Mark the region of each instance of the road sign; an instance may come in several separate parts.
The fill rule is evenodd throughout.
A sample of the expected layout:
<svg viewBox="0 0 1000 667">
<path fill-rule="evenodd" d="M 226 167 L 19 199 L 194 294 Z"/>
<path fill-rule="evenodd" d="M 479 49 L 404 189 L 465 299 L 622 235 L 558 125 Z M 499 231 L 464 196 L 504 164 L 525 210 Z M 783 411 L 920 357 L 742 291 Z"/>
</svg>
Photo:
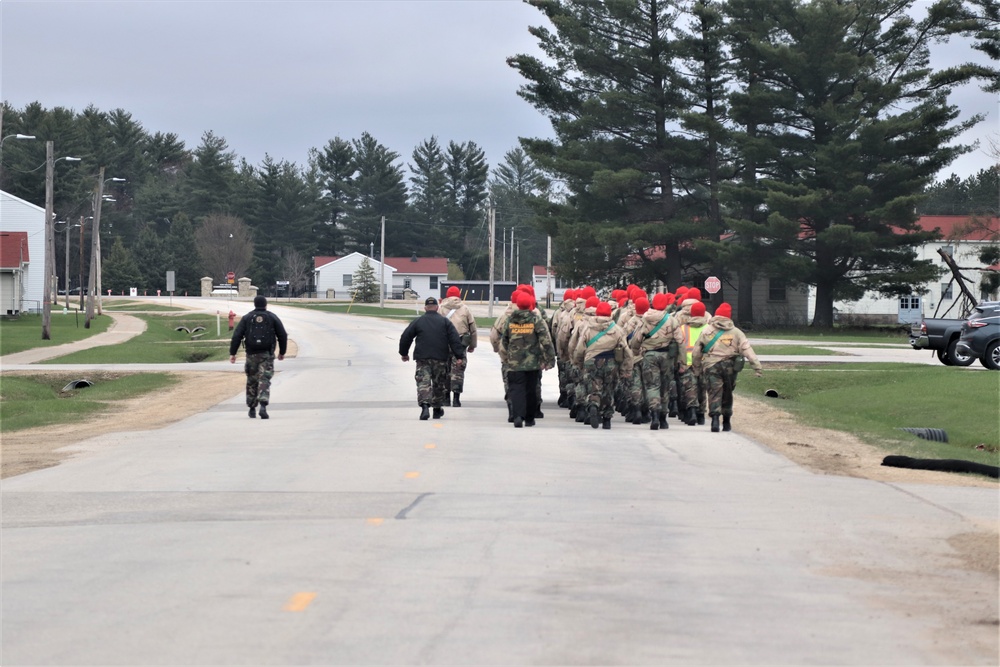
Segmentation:
<svg viewBox="0 0 1000 667">
<path fill-rule="evenodd" d="M 233 272 L 228 272 L 226 278 L 227 276 L 227 283 L 230 284 L 234 284 L 235 280 L 235 273 Z"/>
<path fill-rule="evenodd" d="M 706 291 L 711 294 L 714 294 L 720 291 L 721 287 L 721 283 L 720 279 L 714 276 L 709 276 L 705 281 L 704 286 Z"/>
</svg>

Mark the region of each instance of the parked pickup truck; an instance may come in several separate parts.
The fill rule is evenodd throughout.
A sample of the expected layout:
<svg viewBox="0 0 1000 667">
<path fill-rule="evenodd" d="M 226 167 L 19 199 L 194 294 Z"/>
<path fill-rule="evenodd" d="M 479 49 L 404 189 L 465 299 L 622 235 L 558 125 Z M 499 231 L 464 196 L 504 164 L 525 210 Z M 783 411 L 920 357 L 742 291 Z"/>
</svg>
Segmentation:
<svg viewBox="0 0 1000 667">
<path fill-rule="evenodd" d="M 910 344 L 913 349 L 927 349 L 935 351 L 937 357 L 943 364 L 953 366 L 968 366 L 974 362 L 975 358 L 956 349 L 965 319 L 932 319 L 923 319 L 919 326 L 915 324 L 911 327 Z"/>
</svg>

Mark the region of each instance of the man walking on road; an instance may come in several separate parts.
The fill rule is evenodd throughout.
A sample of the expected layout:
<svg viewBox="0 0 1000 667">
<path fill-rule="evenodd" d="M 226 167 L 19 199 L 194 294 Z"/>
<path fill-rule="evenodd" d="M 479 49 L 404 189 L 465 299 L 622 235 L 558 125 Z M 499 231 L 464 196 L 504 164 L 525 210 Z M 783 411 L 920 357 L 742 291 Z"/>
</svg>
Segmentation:
<svg viewBox="0 0 1000 667">
<path fill-rule="evenodd" d="M 429 408 L 433 406 L 433 418 L 440 419 L 444 413 L 442 406 L 446 397 L 448 388 L 449 362 L 452 356 L 457 359 L 465 359 L 465 348 L 454 325 L 438 312 L 439 305 L 436 297 L 428 297 L 425 301 L 425 313 L 411 322 L 402 333 L 399 344 L 399 353 L 403 362 L 408 362 L 410 345 L 416 340 L 413 357 L 416 363 L 416 378 L 418 401 L 422 409 L 419 419 L 426 420 L 430 417 Z"/>
<path fill-rule="evenodd" d="M 242 343 L 246 349 L 245 372 L 247 377 L 246 390 L 246 401 L 249 408 L 248 417 L 256 418 L 258 405 L 261 420 L 269 418 L 266 408 L 269 403 L 270 384 L 274 371 L 275 347 L 278 351 L 277 360 L 283 360 L 287 349 L 287 334 L 280 319 L 274 314 L 266 310 L 267 302 L 265 296 L 255 296 L 254 301 L 255 309 L 242 317 L 233 334 L 230 345 L 230 362 L 235 364 L 237 352 Z"/>
</svg>

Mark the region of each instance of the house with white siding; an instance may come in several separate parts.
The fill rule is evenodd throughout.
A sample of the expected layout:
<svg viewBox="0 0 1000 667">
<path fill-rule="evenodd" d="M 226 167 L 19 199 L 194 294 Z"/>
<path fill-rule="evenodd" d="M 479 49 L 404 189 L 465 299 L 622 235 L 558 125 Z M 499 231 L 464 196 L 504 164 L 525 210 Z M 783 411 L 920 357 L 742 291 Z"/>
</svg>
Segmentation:
<svg viewBox="0 0 1000 667">
<path fill-rule="evenodd" d="M 419 258 L 415 254 L 409 257 L 386 257 L 383 290 L 386 298 L 402 298 L 406 293 L 422 298 L 439 295 L 441 284 L 447 279 L 448 269 L 448 259 L 441 257 L 429 257 Z M 357 252 L 341 257 L 314 257 L 314 268 L 318 295 L 333 298 L 349 298 L 353 276 L 366 256 Z M 377 278 L 381 275 L 381 264 L 378 260 L 368 257 L 369 263 L 374 270 Z"/>
<path fill-rule="evenodd" d="M 916 249 L 917 259 L 930 261 L 943 270 L 939 278 L 922 285 L 910 295 L 896 298 L 885 298 L 870 294 L 856 301 L 839 301 L 834 303 L 839 322 L 913 323 L 935 315 L 960 319 L 963 315 L 957 308 L 962 294 L 939 250 L 951 256 L 962 271 L 974 296 L 980 300 L 996 300 L 998 295 L 983 290 L 980 285 L 982 276 L 995 267 L 985 267 L 979 259 L 979 252 L 985 245 L 995 245 L 1000 234 L 1000 218 L 945 215 L 929 215 L 918 218 L 917 225 L 924 231 L 939 230 L 943 238 L 926 243 Z"/>
<path fill-rule="evenodd" d="M 45 227 L 45 209 L 0 190 L 0 266 L 0 314 L 16 314 L 22 312 L 41 312 L 44 287 Z"/>
</svg>

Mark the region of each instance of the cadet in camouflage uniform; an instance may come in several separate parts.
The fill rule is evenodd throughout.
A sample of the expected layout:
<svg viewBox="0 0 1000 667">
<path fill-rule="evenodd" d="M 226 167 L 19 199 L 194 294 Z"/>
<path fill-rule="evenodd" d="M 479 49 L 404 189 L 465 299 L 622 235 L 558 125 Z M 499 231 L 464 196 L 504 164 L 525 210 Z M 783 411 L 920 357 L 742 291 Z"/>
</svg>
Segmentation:
<svg viewBox="0 0 1000 667">
<path fill-rule="evenodd" d="M 722 417 L 722 431 L 730 431 L 733 408 L 733 392 L 737 375 L 734 369 L 734 358 L 742 355 L 754 370 L 756 377 L 762 377 L 762 367 L 753 350 L 744 332 L 735 326 L 731 318 L 732 309 L 728 303 L 722 303 L 701 333 L 695 345 L 694 354 L 694 361 L 701 369 L 708 396 L 708 408 L 711 419 L 711 432 L 720 432 L 719 416 Z"/>
<path fill-rule="evenodd" d="M 518 288 L 512 293 L 510 302 L 507 306 L 503 313 L 498 316 L 491 328 L 489 338 L 494 351 L 499 354 L 502 334 L 510 315 L 518 309 L 517 301 L 522 291 Z M 504 399 L 508 408 L 508 422 L 513 422 L 514 418 L 513 407 L 510 398 L 509 389 L 508 366 L 501 355 L 501 373 L 504 390 Z"/>
<path fill-rule="evenodd" d="M 572 318 L 575 307 L 576 291 L 568 288 L 564 293 L 563 300 L 559 308 L 552 318 L 550 329 L 551 337 L 554 342 L 558 341 L 562 331 L 568 327 L 571 333 L 573 323 Z M 556 342 L 558 376 L 559 380 L 559 397 L 557 403 L 558 407 L 569 407 L 567 392 L 569 381 L 569 370 L 570 364 L 562 353 L 561 355 Z"/>
<path fill-rule="evenodd" d="M 596 316 L 596 308 L 600 301 L 597 295 L 586 297 L 583 306 L 582 317 L 576 323 L 567 345 L 566 349 L 573 363 L 574 372 L 574 407 L 569 414 L 579 423 L 585 423 L 589 419 L 588 410 L 588 398 L 591 393 L 592 378 L 587 374 L 583 360 L 577 360 L 575 352 L 580 344 L 580 339 L 585 333 Z"/>
<path fill-rule="evenodd" d="M 651 308 L 643 315 L 643 328 L 641 332 L 640 348 L 642 352 L 642 371 L 646 400 L 649 405 L 651 430 L 667 429 L 669 426 L 666 420 L 670 386 L 674 381 L 674 371 L 677 359 L 677 346 L 674 340 L 673 320 L 668 310 L 674 295 L 655 294 Z"/>
<path fill-rule="evenodd" d="M 626 421 L 636 424 L 641 424 L 643 420 L 643 412 L 648 411 L 643 388 L 641 354 L 639 347 L 641 340 L 642 316 L 649 308 L 648 298 L 643 290 L 637 288 L 630 291 L 629 302 L 625 307 L 626 313 L 619 321 L 635 359 L 631 377 L 621 383 L 627 408 L 625 415 Z"/>
<path fill-rule="evenodd" d="M 439 305 L 436 297 L 428 297 L 425 301 L 425 313 L 411 322 L 402 333 L 399 344 L 399 353 L 403 362 L 408 362 L 410 345 L 416 340 L 414 355 L 416 366 L 415 378 L 417 386 L 418 402 L 422 409 L 419 419 L 426 420 L 431 416 L 429 408 L 433 407 L 433 418 L 438 419 L 444 415 L 443 405 L 447 392 L 450 359 L 465 357 L 465 349 L 454 325 L 438 312 Z"/>
<path fill-rule="evenodd" d="M 587 414 L 590 425 L 596 429 L 600 424 L 605 429 L 611 429 L 611 419 L 614 412 L 613 397 L 615 386 L 620 378 L 631 377 L 634 360 L 622 328 L 612 321 L 610 304 L 603 302 L 596 305 L 594 318 L 585 321 L 573 353 L 574 362 L 583 365 L 590 391 L 587 397 Z"/>
<path fill-rule="evenodd" d="M 463 345 L 468 353 L 474 352 L 477 344 L 477 328 L 475 318 L 469 309 L 460 298 L 460 289 L 456 286 L 450 286 L 446 293 L 446 298 L 440 302 L 440 313 L 455 326 Z M 467 356 L 452 360 L 449 379 L 449 387 L 453 400 L 446 394 L 445 405 L 457 407 L 461 407 L 460 396 L 464 389 L 464 377 L 467 364 Z"/>
<path fill-rule="evenodd" d="M 515 428 L 534 426 L 539 402 L 537 394 L 540 372 L 553 368 L 556 360 L 555 352 L 548 325 L 535 309 L 535 299 L 529 294 L 525 292 L 518 295 L 518 310 L 511 313 L 504 326 L 500 339 L 499 353 L 502 361 L 508 366 L 508 386 Z"/>
<path fill-rule="evenodd" d="M 700 366 L 695 365 L 694 354 L 695 344 L 707 322 L 705 305 L 699 301 L 694 301 L 690 306 L 690 315 L 685 318 L 679 313 L 678 324 L 673 334 L 678 346 L 677 370 L 679 377 L 682 402 L 685 407 L 684 421 L 689 425 L 704 424 L 706 403 Z M 692 299 L 686 299 L 684 308 L 688 308 L 688 302 Z"/>
<path fill-rule="evenodd" d="M 242 343 L 246 349 L 246 357 L 244 370 L 247 377 L 246 386 L 246 401 L 249 418 L 256 418 L 258 406 L 261 419 L 269 419 L 266 407 L 270 401 L 270 383 L 274 372 L 275 346 L 278 350 L 277 360 L 283 360 L 287 349 L 287 334 L 280 319 L 274 314 L 266 310 L 267 302 L 263 294 L 254 298 L 255 309 L 243 316 L 233 332 L 230 345 L 230 362 L 235 364 L 237 351 Z M 267 340 L 261 345 L 249 339 L 248 334 L 253 320 L 269 325 L 271 334 Z"/>
</svg>

